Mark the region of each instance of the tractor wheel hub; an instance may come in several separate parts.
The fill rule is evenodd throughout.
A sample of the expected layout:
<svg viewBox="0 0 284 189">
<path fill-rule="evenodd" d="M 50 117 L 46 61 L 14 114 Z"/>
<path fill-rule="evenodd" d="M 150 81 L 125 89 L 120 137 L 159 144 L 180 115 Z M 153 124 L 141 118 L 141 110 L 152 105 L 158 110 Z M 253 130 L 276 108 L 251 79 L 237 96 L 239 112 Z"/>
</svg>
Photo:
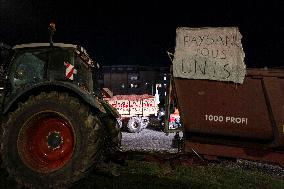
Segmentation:
<svg viewBox="0 0 284 189">
<path fill-rule="evenodd" d="M 63 142 L 63 140 L 60 134 L 60 132 L 51 132 L 47 137 L 47 142 L 48 148 L 50 148 L 54 150 L 60 147 L 60 146 Z"/>
</svg>

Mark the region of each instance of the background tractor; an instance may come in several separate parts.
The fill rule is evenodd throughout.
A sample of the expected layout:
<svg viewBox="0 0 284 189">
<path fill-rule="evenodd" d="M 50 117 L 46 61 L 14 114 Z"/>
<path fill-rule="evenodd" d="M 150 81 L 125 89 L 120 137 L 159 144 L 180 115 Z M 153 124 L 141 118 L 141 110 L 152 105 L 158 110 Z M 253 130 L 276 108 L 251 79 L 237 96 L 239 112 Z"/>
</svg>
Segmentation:
<svg viewBox="0 0 284 189">
<path fill-rule="evenodd" d="M 68 187 L 88 173 L 104 152 L 110 152 L 120 147 L 121 134 L 116 121 L 118 113 L 100 97 L 101 93 L 97 86 L 96 72 L 98 65 L 93 61 L 82 47 L 70 44 L 56 43 L 36 43 L 17 45 L 12 48 L 1 44 L 0 89 L 1 145 L 2 166 L 8 171 L 10 177 L 14 178 L 18 183 L 26 187 L 49 188 Z"/>
</svg>

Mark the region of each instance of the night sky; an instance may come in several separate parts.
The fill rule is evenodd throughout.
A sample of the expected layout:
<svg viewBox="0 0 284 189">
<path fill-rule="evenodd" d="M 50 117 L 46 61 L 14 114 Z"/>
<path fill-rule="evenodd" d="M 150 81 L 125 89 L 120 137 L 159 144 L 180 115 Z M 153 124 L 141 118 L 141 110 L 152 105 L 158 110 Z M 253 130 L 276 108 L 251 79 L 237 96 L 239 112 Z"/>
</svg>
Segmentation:
<svg viewBox="0 0 284 189">
<path fill-rule="evenodd" d="M 174 53 L 175 41 L 175 28 L 180 27 L 237 26 L 243 36 L 242 42 L 246 54 L 245 61 L 248 67 L 265 67 L 282 66 L 284 58 L 284 21 L 279 17 L 284 15 L 284 2 L 270 0 L 265 3 L 261 1 L 231 1 L 227 0 L 219 1 L 202 1 L 198 0 L 178 1 L 125 1 L 121 0 L 115 1 L 82 1 L 66 1 L 60 0 L 56 1 L 32 0 L 0 0 L 0 41 L 11 45 L 34 42 L 48 42 L 49 38 L 47 28 L 50 21 L 55 22 L 57 30 L 53 42 L 59 42 L 79 44 L 85 47 L 90 55 L 102 65 L 116 65 L 123 64 L 161 66 L 170 66 L 170 61 L 165 51 Z"/>
</svg>

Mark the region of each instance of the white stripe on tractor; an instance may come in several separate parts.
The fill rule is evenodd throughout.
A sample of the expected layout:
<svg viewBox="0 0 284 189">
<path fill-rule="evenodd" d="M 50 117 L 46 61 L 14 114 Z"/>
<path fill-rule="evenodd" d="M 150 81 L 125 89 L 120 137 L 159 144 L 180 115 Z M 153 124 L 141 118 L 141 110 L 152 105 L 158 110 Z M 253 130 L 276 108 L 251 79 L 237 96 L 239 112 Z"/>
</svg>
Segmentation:
<svg viewBox="0 0 284 189">
<path fill-rule="evenodd" d="M 67 62 L 64 62 L 64 64 L 66 67 L 66 74 L 65 74 L 68 79 L 73 80 L 73 75 L 78 73 L 77 72 L 77 71 L 74 67 L 74 66 Z"/>
</svg>

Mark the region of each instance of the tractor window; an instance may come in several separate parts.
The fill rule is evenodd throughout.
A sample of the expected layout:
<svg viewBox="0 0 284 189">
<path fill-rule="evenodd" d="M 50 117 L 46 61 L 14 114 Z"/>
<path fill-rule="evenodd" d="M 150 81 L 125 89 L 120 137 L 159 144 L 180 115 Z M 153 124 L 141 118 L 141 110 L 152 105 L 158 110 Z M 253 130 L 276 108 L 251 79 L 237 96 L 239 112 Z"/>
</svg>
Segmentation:
<svg viewBox="0 0 284 189">
<path fill-rule="evenodd" d="M 38 51 L 40 52 L 26 52 L 19 55 L 15 60 L 14 82 L 15 87 L 16 86 L 23 85 L 31 83 L 36 83 L 42 81 L 44 76 L 44 68 L 45 64 L 47 61 L 47 57 L 46 53 L 42 52 Z"/>
<path fill-rule="evenodd" d="M 59 49 L 53 49 L 51 53 L 50 52 L 49 67 L 49 75 L 52 81 L 53 80 L 66 80 L 65 71 L 65 63 L 69 63 L 73 65 L 74 65 L 73 55 L 72 51 L 64 49 Z"/>
</svg>

